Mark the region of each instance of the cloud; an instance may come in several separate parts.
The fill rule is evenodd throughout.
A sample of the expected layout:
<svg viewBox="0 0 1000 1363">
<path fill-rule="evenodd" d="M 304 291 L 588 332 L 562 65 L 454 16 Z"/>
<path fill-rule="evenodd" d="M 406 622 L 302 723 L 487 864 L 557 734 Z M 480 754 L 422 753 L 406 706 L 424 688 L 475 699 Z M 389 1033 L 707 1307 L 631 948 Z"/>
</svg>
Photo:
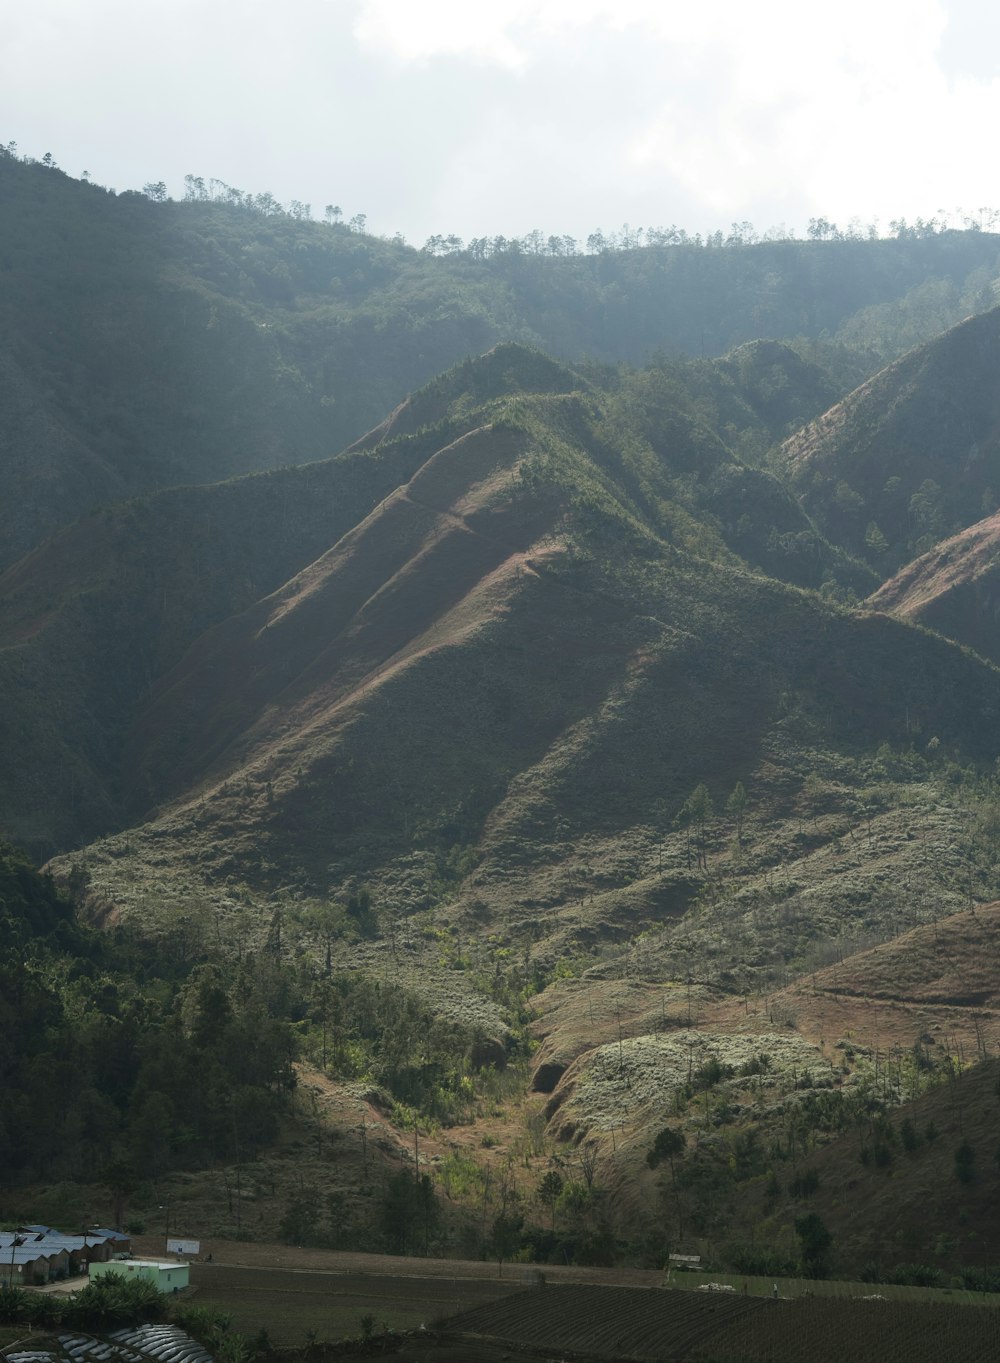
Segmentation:
<svg viewBox="0 0 1000 1363">
<path fill-rule="evenodd" d="M 0 50 L 0 135 L 34 156 L 50 150 L 62 165 L 123 189 L 163 177 L 177 194 L 188 172 L 290 199 L 366 212 L 372 229 L 421 241 L 432 233 L 453 231 L 465 237 L 541 230 L 585 237 L 593 228 L 674 223 L 705 232 L 749 217 L 761 229 L 781 220 L 802 228 L 810 217 L 929 215 L 939 207 L 988 203 L 994 190 L 982 131 L 998 123 L 1000 65 L 987 38 L 1000 36 L 1000 24 L 984 0 L 853 0 L 822 8 L 793 0 L 701 0 L 681 6 L 643 0 L 290 0 L 280 9 L 265 0 L 35 0 L 11 13 Z"/>
<path fill-rule="evenodd" d="M 1000 108 L 997 81 L 946 73 L 941 62 L 942 41 L 949 30 L 950 7 L 940 0 L 844 0 L 836 7 L 806 6 L 799 0 L 762 0 L 754 5 L 721 0 L 667 7 L 658 0 L 502 0 L 479 7 L 453 0 L 364 0 L 353 31 L 366 50 L 405 67 L 466 61 L 506 73 L 523 87 L 553 83 L 554 99 L 565 96 L 565 71 L 588 66 L 584 55 L 595 41 L 623 34 L 643 56 L 645 83 L 629 93 L 630 116 L 623 120 L 610 105 L 603 106 L 613 137 L 615 167 L 601 172 L 642 197 L 642 187 L 656 180 L 716 218 L 768 211 L 767 205 L 804 214 L 932 213 L 939 204 L 956 204 L 984 179 L 980 148 L 971 130 L 996 124 Z M 573 144 L 575 111 L 564 103 L 563 145 Z"/>
</svg>

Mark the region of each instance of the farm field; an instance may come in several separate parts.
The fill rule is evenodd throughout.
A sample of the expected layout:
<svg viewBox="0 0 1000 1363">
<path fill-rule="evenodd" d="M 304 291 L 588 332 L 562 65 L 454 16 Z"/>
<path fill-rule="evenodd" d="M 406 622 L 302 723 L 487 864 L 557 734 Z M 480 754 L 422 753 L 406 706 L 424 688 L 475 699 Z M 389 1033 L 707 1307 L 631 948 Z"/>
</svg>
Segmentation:
<svg viewBox="0 0 1000 1363">
<path fill-rule="evenodd" d="M 375 1332 L 411 1330 L 521 1290 L 519 1282 L 438 1277 L 429 1278 L 353 1273 L 333 1273 L 198 1264 L 192 1265 L 193 1304 L 215 1308 L 232 1316 L 234 1331 L 252 1335 L 264 1329 L 275 1346 L 303 1345 L 312 1337 L 325 1341 L 362 1335 L 362 1319 L 373 1316 Z"/>
<path fill-rule="evenodd" d="M 530 1289 L 468 1312 L 448 1322 L 447 1330 L 504 1341 L 523 1347 L 562 1350 L 608 1358 L 660 1359 L 689 1357 L 698 1345 L 709 1342 L 722 1326 L 766 1313 L 775 1303 L 734 1294 L 696 1294 L 676 1291 L 572 1285 Z"/>
<path fill-rule="evenodd" d="M 759 1359 L 772 1363 L 797 1363 L 804 1358 L 813 1363 L 893 1363 L 893 1359 L 905 1363 L 986 1363 L 997 1358 L 1000 1347 L 1000 1311 L 967 1311 L 958 1306 L 883 1300 L 844 1300 L 801 1298 L 764 1304 L 768 1307 L 751 1320 L 734 1320 L 712 1335 L 710 1348 L 698 1351 L 693 1357 L 708 1360 L 736 1358 L 752 1363 Z"/>
<path fill-rule="evenodd" d="M 896 1357 L 909 1363 L 977 1363 L 996 1358 L 1000 1344 L 1000 1310 L 967 1311 L 958 1306 L 873 1299 L 853 1300 L 811 1297 L 775 1301 L 738 1295 L 574 1286 L 552 1287 L 522 1293 L 467 1312 L 449 1322 L 447 1331 L 524 1349 L 563 1351 L 608 1359 L 673 1360 L 677 1363 L 738 1359 L 743 1363 L 841 1363 L 845 1357 L 857 1363 L 891 1363 Z"/>
<path fill-rule="evenodd" d="M 867 1283 L 858 1281 L 833 1279 L 778 1278 L 779 1297 L 786 1299 L 809 1297 L 865 1299 L 875 1296 L 892 1301 L 948 1304 L 1000 1309 L 1000 1294 L 971 1291 L 961 1288 L 941 1288 Z M 745 1284 L 749 1295 L 771 1297 L 775 1278 L 720 1273 L 704 1274 L 682 1272 L 672 1274 L 667 1286 L 681 1290 L 698 1290 L 706 1284 L 719 1284 L 731 1287 L 740 1294 Z"/>
</svg>

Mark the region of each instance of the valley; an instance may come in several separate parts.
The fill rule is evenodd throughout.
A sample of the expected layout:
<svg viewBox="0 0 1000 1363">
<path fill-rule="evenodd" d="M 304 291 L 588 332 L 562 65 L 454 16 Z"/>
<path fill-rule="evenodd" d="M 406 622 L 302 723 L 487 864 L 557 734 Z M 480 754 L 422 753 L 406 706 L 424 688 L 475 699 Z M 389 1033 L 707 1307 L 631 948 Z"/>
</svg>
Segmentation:
<svg viewBox="0 0 1000 1363">
<path fill-rule="evenodd" d="M 63 177 L 37 183 L 78 225 L 89 264 L 51 342 L 30 319 L 59 292 L 62 275 L 30 253 L 21 194 L 46 170 L 0 160 L 9 185 L 0 238 L 22 284 L 9 313 L 4 372 L 19 395 L 3 425 L 4 567 L 1 574 L 0 991 L 4 1219 L 157 1221 L 196 1236 L 321 1250 L 658 1270 L 677 1252 L 735 1274 L 850 1278 L 959 1290 L 1000 1285 L 995 1124 L 1000 1046 L 1000 675 L 994 603 L 1000 311 L 989 304 L 1000 245 L 988 232 L 881 241 L 662 246 L 563 259 L 441 260 L 344 228 L 106 195 Z M 908 289 L 936 269 L 984 305 L 906 350 L 888 325 L 869 346 L 849 345 L 892 257 L 904 314 Z M 454 311 L 393 309 L 423 279 Z M 107 242 L 131 242 L 132 273 L 108 279 Z M 698 317 L 718 354 L 683 355 Z M 768 279 L 767 337 L 745 299 Z M 95 296 L 107 307 L 100 342 L 86 343 Z M 853 261 L 849 284 L 837 314 L 829 283 Z M 353 302 L 322 282 L 336 262 Z M 581 322 L 597 295 L 606 303 L 602 327 Z M 295 271 L 266 275 L 294 244 Z"/>
</svg>

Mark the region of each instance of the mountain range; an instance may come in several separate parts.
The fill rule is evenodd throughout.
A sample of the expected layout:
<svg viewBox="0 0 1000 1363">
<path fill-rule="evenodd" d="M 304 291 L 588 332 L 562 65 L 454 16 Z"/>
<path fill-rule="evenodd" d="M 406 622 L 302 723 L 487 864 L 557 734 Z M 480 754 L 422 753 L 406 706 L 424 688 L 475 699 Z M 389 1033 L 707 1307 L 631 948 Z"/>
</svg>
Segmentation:
<svg viewBox="0 0 1000 1363">
<path fill-rule="evenodd" d="M 509 1101 L 543 1117 L 549 1160 L 590 1150 L 619 1207 L 720 1248 L 766 1216 L 774 1254 L 793 1254 L 797 1166 L 807 1152 L 827 1189 L 860 1095 L 875 1098 L 863 1146 L 874 1160 L 894 1111 L 998 1048 L 994 971 L 962 969 L 926 985 L 929 933 L 966 959 L 998 897 L 1000 703 L 994 562 L 1000 499 L 1000 308 L 977 311 L 895 358 L 889 303 L 912 321 L 932 279 L 948 283 L 952 309 L 991 303 L 997 242 L 984 233 L 944 233 L 927 240 L 648 248 L 564 260 L 513 252 L 439 259 L 337 227 L 257 218 L 230 207 L 117 196 L 9 158 L 0 162 L 0 267 L 17 283 L 4 306 L 0 683 L 4 721 L 0 829 L 41 861 L 91 922 L 172 951 L 182 931 L 190 961 L 270 952 L 301 972 L 393 981 L 523 1079 Z M 890 1254 L 868 1221 L 843 1217 L 815 1193 L 849 1256 Z M 683 1190 L 645 1157 L 664 1126 L 687 1140 Z M 976 1221 L 975 1263 L 1000 1259 L 992 1227 Z M 717 1181 L 741 1149 L 741 1175 L 723 1191 Z M 926 1240 L 949 1232 L 944 1198 Z M 883 1038 L 866 1020 L 883 999 Z"/>
</svg>

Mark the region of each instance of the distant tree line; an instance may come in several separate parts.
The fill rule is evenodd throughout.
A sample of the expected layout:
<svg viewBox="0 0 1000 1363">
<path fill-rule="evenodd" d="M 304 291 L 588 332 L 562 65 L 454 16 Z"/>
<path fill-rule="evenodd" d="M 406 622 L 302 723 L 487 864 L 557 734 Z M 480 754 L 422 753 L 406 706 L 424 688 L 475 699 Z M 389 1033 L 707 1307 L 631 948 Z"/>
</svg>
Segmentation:
<svg viewBox="0 0 1000 1363">
<path fill-rule="evenodd" d="M 803 241 L 797 231 L 783 224 L 759 231 L 747 219 L 709 233 L 691 233 L 675 225 L 634 227 L 627 223 L 617 230 L 596 229 L 581 241 L 567 234 L 547 234 L 536 228 L 522 236 L 476 237 L 466 242 L 455 234 L 433 234 L 424 242 L 423 253 L 435 256 L 463 256 L 474 261 L 509 255 L 563 257 L 681 246 L 715 249 L 744 247 L 768 242 Z M 991 232 L 1000 231 L 1000 210 L 986 206 L 969 211 L 960 207 L 951 212 L 941 210 L 929 217 L 891 219 L 885 231 L 876 219 L 866 223 L 854 216 L 845 228 L 823 216 L 809 218 L 804 239 L 814 242 L 862 242 L 883 239 L 918 240 L 956 230 Z M 312 205 L 295 198 L 284 204 L 270 192 L 245 192 L 217 178 L 186 174 L 183 202 L 224 204 L 265 217 L 283 217 L 295 221 L 313 221 Z M 322 222 L 367 236 L 367 215 L 360 212 L 345 220 L 341 206 L 331 203 L 324 206 Z M 0 156 L 59 169 L 50 151 L 39 160 L 19 153 L 16 141 L 0 146 Z M 154 202 L 170 202 L 167 184 L 161 180 L 144 183 L 141 193 Z M 84 171 L 80 178 L 90 181 L 89 172 Z M 404 241 L 398 232 L 393 239 Z"/>
</svg>

